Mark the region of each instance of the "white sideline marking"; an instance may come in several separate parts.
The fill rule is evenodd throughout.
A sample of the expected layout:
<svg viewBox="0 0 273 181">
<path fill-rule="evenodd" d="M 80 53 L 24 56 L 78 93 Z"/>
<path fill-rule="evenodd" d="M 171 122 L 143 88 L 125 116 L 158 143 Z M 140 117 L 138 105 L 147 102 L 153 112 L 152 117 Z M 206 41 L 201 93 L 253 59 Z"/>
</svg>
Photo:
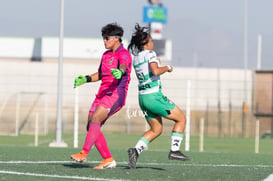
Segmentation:
<svg viewBox="0 0 273 181">
<path fill-rule="evenodd" d="M 0 170 L 0 173 L 2 173 L 14 175 L 21 175 L 32 176 L 41 177 L 62 178 L 72 179 L 85 180 L 89 180 L 110 181 L 119 181 L 121 180 L 115 179 L 96 178 L 90 177 L 71 176 L 63 175 L 65 176 L 59 175 L 40 174 L 38 173 L 20 172 L 12 171 Z M 161 166 L 168 165 L 178 165 L 182 166 L 203 167 L 244 167 L 269 168 L 273 168 L 273 165 L 246 165 L 226 164 L 191 164 L 183 163 L 183 164 L 176 162 L 178 163 L 146 163 L 140 162 L 137 164 L 142 165 L 163 165 Z M 74 161 L 25 161 L 20 160 L 16 161 L 0 161 L 0 164 L 54 164 L 73 163 L 77 163 Z M 273 173 L 266 178 L 262 181 L 272 181 L 273 179 Z M 97 163 L 100 161 L 88 161 L 85 163 Z M 123 161 L 125 162 L 116 162 L 119 164 L 128 164 L 128 162 Z"/>
<path fill-rule="evenodd" d="M 36 173 L 20 172 L 10 171 L 0 170 L 0 173 L 5 174 L 18 175 L 33 176 L 38 177 L 42 177 L 59 178 L 72 179 L 85 180 L 89 180 L 106 181 L 120 181 L 122 180 L 112 179 L 99 178 L 91 177 L 87 177 L 73 176 L 57 175 L 42 174 Z"/>
<path fill-rule="evenodd" d="M 174 163 L 143 163 L 139 162 L 139 164 L 146 165 L 178 165 L 185 166 L 202 167 L 208 167 L 206 166 L 215 167 L 250 167 L 267 168 L 273 168 L 273 165 L 244 165 L 228 164 L 185 164 L 187 163 L 182 164 L 178 162 L 176 164 Z M 128 162 L 123 162 L 126 163 Z"/>
<path fill-rule="evenodd" d="M 273 179 L 273 174 L 270 175 L 266 178 L 262 181 L 272 181 Z"/>
<path fill-rule="evenodd" d="M 268 168 L 273 168 L 273 165 L 246 165 L 228 164 L 198 164 L 182 163 L 181 165 L 181 162 L 165 163 L 151 163 L 153 162 L 148 163 L 138 162 L 139 165 L 174 165 L 187 166 L 208 167 L 206 166 L 215 167 L 249 167 Z M 14 161 L 0 161 L 0 164 L 55 164 L 72 163 L 78 163 L 74 161 L 30 161 L 16 160 Z M 87 161 L 84 163 L 99 163 L 99 161 Z M 124 161 L 122 162 L 116 162 L 119 164 L 128 164 L 128 162 Z"/>
<path fill-rule="evenodd" d="M 9 164 L 46 164 L 53 163 L 51 164 L 60 163 L 78 163 L 74 161 L 25 161 L 19 160 L 17 161 L 0 161 L 0 163 Z M 92 163 L 96 163 L 99 161 L 92 161 Z"/>
</svg>

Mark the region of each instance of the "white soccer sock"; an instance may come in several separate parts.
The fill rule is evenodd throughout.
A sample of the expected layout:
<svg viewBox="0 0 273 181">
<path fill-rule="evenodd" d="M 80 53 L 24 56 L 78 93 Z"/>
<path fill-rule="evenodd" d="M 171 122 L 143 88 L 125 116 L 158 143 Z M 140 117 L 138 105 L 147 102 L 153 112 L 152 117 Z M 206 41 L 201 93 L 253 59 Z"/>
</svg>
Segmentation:
<svg viewBox="0 0 273 181">
<path fill-rule="evenodd" d="M 175 132 L 172 132 L 171 137 L 171 151 L 178 151 L 180 148 L 181 143 L 183 139 L 184 134 Z"/>
<path fill-rule="evenodd" d="M 139 155 L 145 148 L 147 148 L 150 142 L 144 137 L 141 137 L 137 143 L 135 147 Z"/>
</svg>

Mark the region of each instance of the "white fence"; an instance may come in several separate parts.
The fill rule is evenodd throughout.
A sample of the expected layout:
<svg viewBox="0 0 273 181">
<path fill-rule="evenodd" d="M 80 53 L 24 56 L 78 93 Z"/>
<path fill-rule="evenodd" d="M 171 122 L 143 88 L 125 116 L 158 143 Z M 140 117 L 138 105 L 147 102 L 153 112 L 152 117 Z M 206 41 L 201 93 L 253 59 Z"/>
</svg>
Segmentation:
<svg viewBox="0 0 273 181">
<path fill-rule="evenodd" d="M 250 108 L 252 103 L 252 72 L 247 70 L 247 81 L 244 85 L 244 70 L 224 69 L 200 69 L 175 67 L 173 72 L 162 75 L 163 93 L 166 95 L 184 110 L 186 109 L 187 81 L 191 79 L 191 110 L 207 112 L 208 108 L 217 112 L 220 108 L 220 111 L 228 111 L 232 104 L 232 109 L 239 112 L 241 111 L 242 103 L 246 100 Z M 34 109 L 38 109 L 41 113 L 42 118 L 46 115 L 49 126 L 48 127 L 49 131 L 53 131 L 55 127 L 56 116 L 57 92 L 57 76 L 58 66 L 57 62 L 53 63 L 41 62 L 18 62 L 0 61 L 0 109 L 2 113 L 0 116 L 0 124 L 7 124 L 15 119 L 16 111 L 16 106 L 17 94 L 21 95 L 21 119 L 26 117 L 27 114 L 34 102 L 37 94 L 41 93 L 47 97 L 46 102 L 47 108 L 44 107 L 45 103 L 44 96 L 41 96 L 36 105 L 41 105 L 35 107 L 31 113 L 34 120 Z M 73 130 L 74 107 L 75 101 L 75 90 L 73 87 L 74 78 L 81 74 L 90 74 L 96 72 L 99 65 L 94 65 L 94 61 L 89 64 L 87 60 L 86 64 L 68 63 L 64 63 L 63 68 L 63 118 L 64 130 Z M 84 85 L 79 88 L 79 120 L 84 123 L 82 127 L 85 127 L 89 107 L 94 99 L 100 83 L 97 82 Z M 130 106 L 131 110 L 138 109 L 137 86 L 137 82 L 134 71 L 132 71 L 132 80 L 129 87 L 126 106 Z M 120 127 L 120 123 L 117 122 L 117 127 Z M 21 94 L 26 92 L 30 94 Z M 45 108 L 48 111 L 44 113 Z M 18 122 L 22 123 L 22 119 Z M 0 130 L 1 133 L 5 130 Z M 121 112 L 120 114 L 127 113 Z"/>
</svg>

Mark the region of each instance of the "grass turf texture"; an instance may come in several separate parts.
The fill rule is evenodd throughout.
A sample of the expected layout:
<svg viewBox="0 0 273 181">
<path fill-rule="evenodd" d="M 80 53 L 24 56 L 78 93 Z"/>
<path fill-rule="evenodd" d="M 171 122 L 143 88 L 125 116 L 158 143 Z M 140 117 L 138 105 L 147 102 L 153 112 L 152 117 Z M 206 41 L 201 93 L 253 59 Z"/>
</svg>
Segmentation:
<svg viewBox="0 0 273 181">
<path fill-rule="evenodd" d="M 198 152 L 199 137 L 191 137 L 191 152 L 184 152 L 184 145 L 182 145 L 182 152 L 191 157 L 191 161 L 184 162 L 178 161 L 171 161 L 167 159 L 170 145 L 170 136 L 162 136 L 149 145 L 149 149 L 143 152 L 139 158 L 136 170 L 130 170 L 127 165 L 128 158 L 127 151 L 128 148 L 134 146 L 140 135 L 128 135 L 115 133 L 111 134 L 106 134 L 110 149 L 117 163 L 117 168 L 108 170 L 92 170 L 94 166 L 98 165 L 101 158 L 96 149 L 92 149 L 89 155 L 88 160 L 85 164 L 76 163 L 70 160 L 70 155 L 80 151 L 85 135 L 80 135 L 79 140 L 80 149 L 72 149 L 73 141 L 73 135 L 69 134 L 64 134 L 63 139 L 70 146 L 67 148 L 49 148 L 48 145 L 55 137 L 54 135 L 42 136 L 39 137 L 39 147 L 33 147 L 34 137 L 29 135 L 22 135 L 17 137 L 11 136 L 0 136 L 0 180 L 18 180 L 22 181 L 51 180 L 148 180 L 188 180 L 200 180 L 204 181 L 221 180 L 232 180 L 251 181 L 262 180 L 273 173 L 273 139 L 260 139 L 260 154 L 254 154 L 254 138 L 211 138 L 205 137 L 204 152 Z"/>
</svg>

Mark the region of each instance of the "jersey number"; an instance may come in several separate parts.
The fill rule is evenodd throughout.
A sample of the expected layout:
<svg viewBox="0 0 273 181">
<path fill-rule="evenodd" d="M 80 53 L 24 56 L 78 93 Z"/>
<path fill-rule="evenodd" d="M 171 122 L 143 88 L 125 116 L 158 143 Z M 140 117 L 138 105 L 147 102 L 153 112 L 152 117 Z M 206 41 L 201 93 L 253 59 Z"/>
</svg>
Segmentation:
<svg viewBox="0 0 273 181">
<path fill-rule="evenodd" d="M 140 83 L 142 83 L 146 80 L 145 79 L 144 73 L 138 73 L 137 76 L 139 80 Z"/>
</svg>

